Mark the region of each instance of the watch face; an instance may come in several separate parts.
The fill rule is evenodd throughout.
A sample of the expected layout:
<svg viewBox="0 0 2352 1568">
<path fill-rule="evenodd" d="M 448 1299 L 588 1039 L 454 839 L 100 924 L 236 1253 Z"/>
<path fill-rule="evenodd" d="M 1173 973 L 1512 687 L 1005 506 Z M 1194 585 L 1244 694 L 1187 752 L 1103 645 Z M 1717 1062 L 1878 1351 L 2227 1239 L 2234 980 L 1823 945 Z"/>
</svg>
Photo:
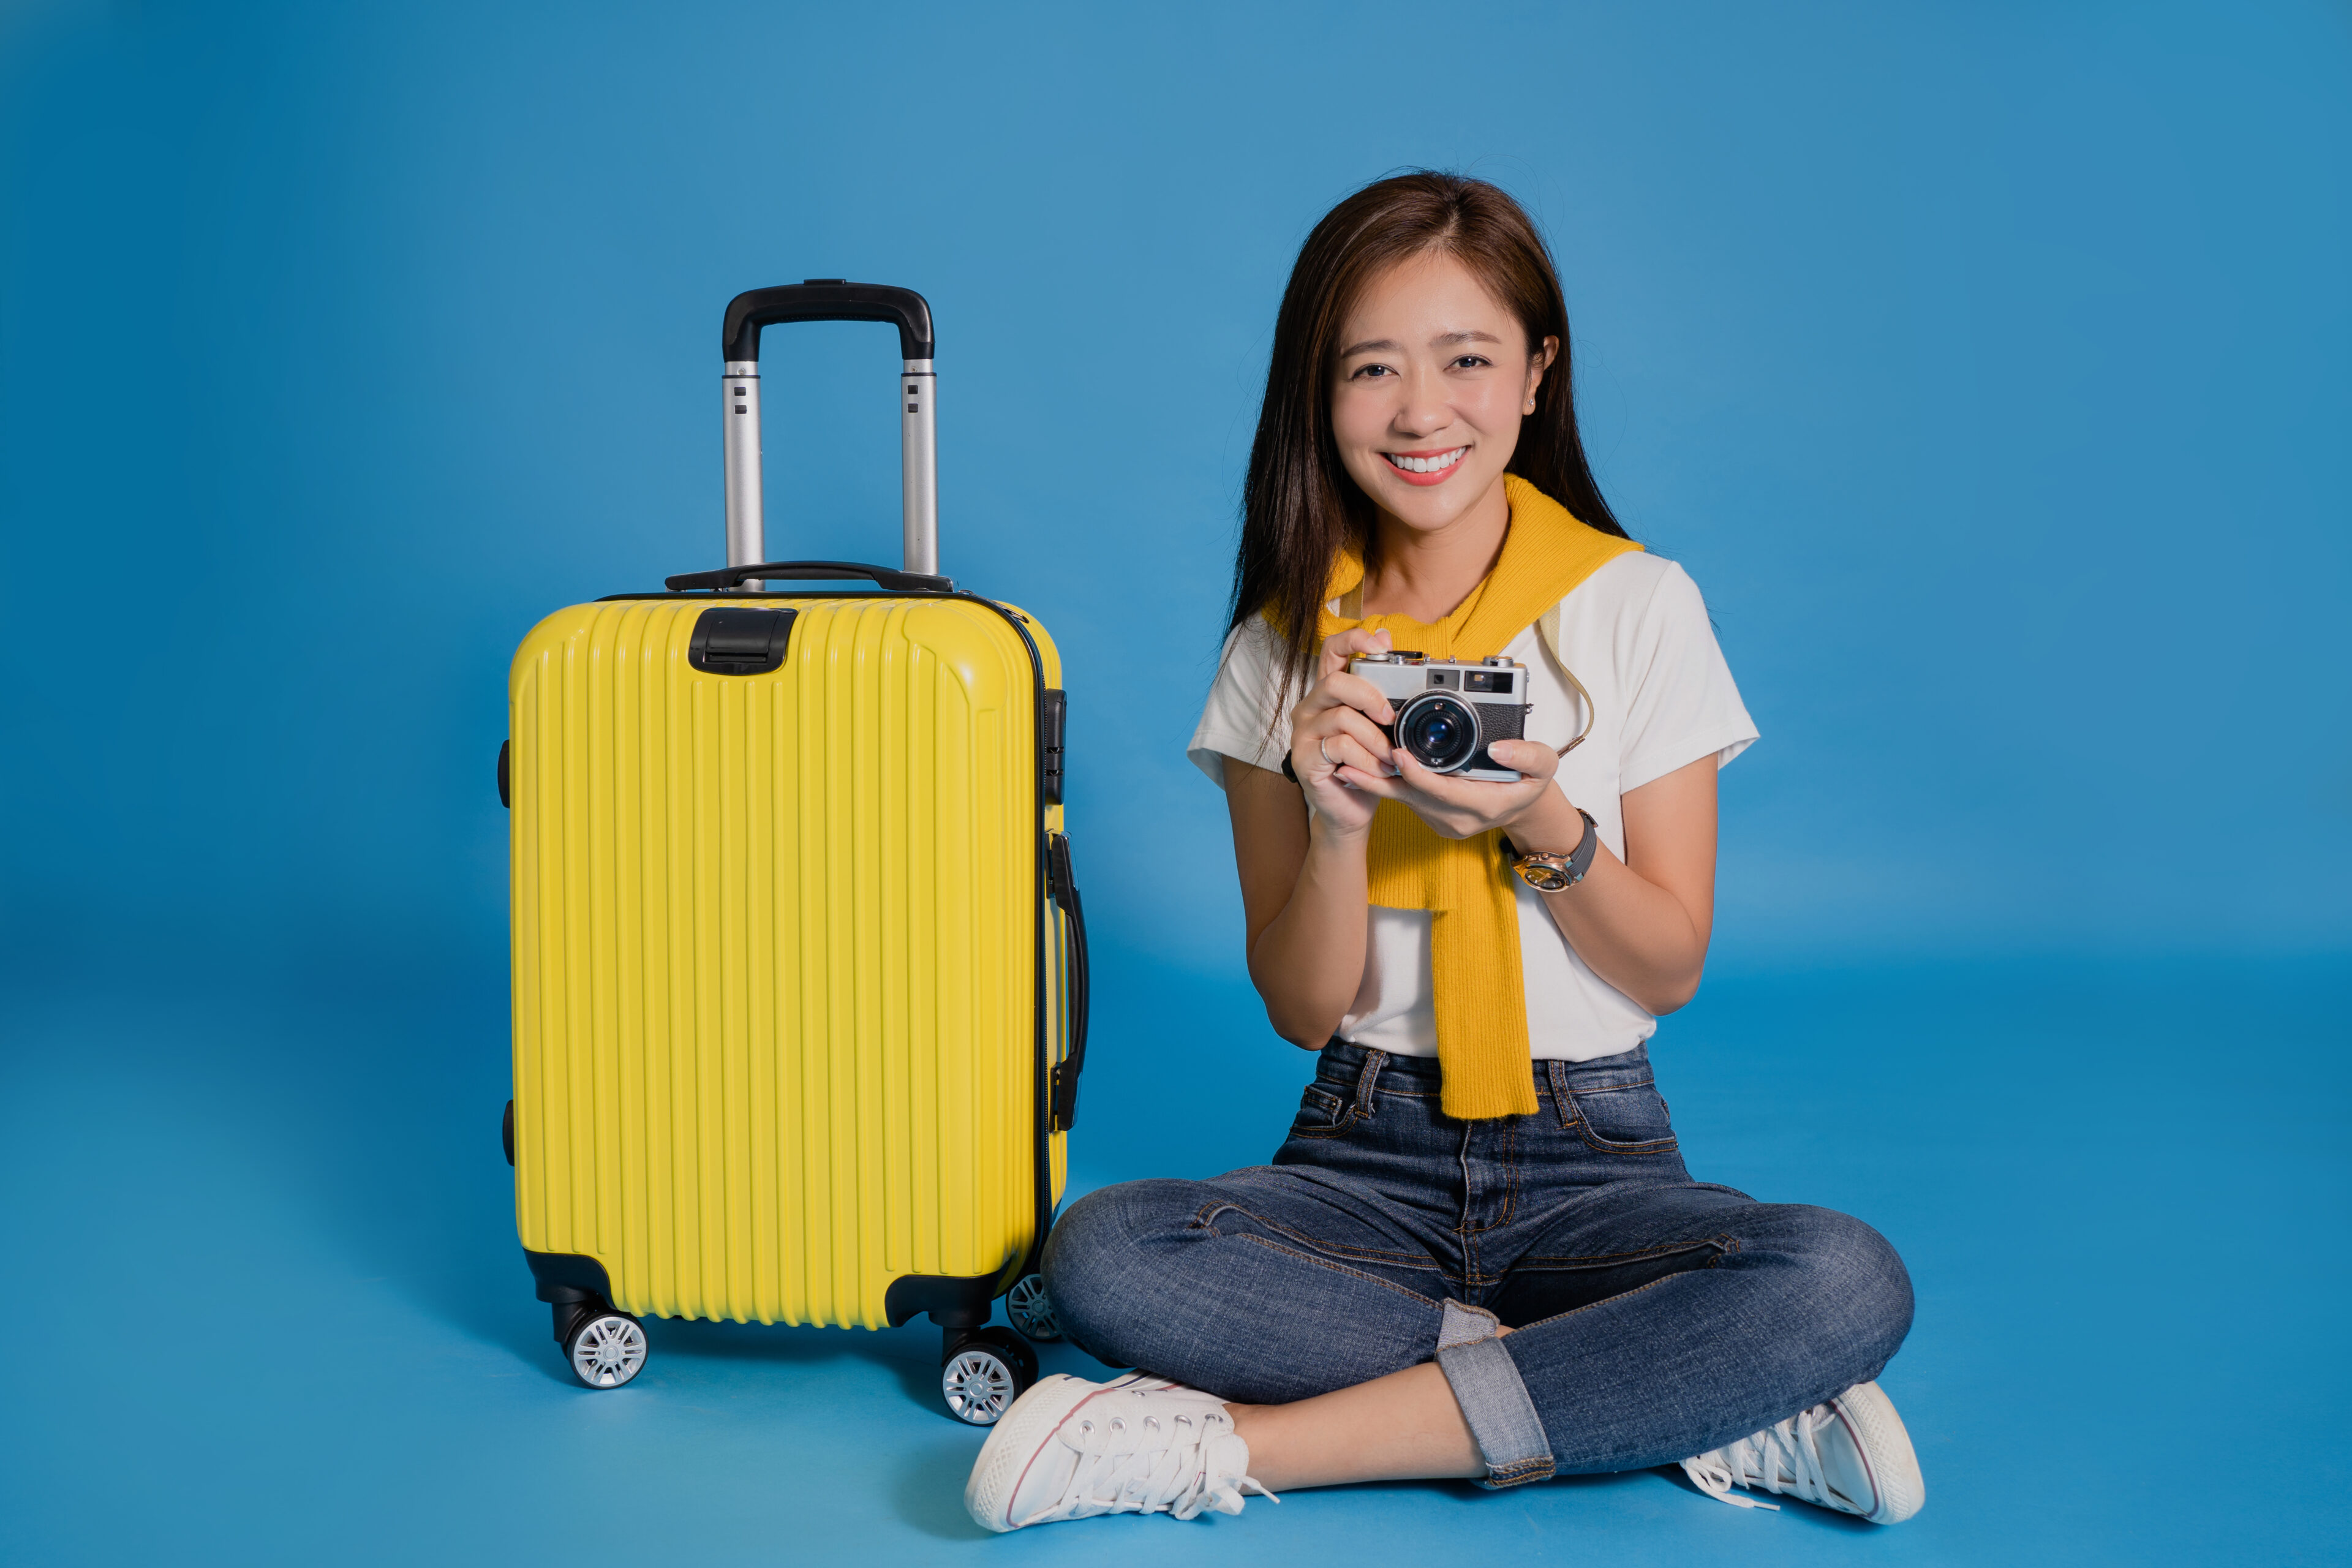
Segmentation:
<svg viewBox="0 0 2352 1568">
<path fill-rule="evenodd" d="M 1518 876 L 1530 886 L 1539 891 L 1548 892 L 1562 890 L 1571 885 L 1571 879 L 1563 868 L 1538 861 L 1533 861 L 1515 867 Z"/>
</svg>

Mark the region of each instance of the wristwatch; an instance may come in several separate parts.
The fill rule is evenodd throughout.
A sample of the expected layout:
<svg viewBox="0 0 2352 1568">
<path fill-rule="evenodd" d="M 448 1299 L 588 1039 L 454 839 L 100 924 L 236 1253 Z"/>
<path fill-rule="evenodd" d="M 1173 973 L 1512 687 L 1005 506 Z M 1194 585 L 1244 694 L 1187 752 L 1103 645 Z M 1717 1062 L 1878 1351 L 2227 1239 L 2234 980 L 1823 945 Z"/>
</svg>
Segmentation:
<svg viewBox="0 0 2352 1568">
<path fill-rule="evenodd" d="M 1539 852 L 1519 853 L 1507 837 L 1504 842 L 1514 872 L 1530 887 L 1546 893 L 1561 891 L 1583 880 L 1597 851 L 1597 824 L 1591 815 L 1580 808 L 1577 810 L 1586 827 L 1576 847 L 1567 855 Z"/>
</svg>

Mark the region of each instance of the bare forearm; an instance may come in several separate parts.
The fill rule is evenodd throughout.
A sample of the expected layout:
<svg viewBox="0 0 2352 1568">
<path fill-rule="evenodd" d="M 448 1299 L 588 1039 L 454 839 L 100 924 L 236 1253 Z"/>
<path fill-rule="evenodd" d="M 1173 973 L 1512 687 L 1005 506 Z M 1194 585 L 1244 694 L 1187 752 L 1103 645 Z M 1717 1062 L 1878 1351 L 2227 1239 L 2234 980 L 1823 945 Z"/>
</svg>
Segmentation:
<svg viewBox="0 0 2352 1568">
<path fill-rule="evenodd" d="M 1276 1033 L 1301 1047 L 1318 1049 L 1337 1029 L 1362 979 L 1369 913 L 1365 846 L 1361 836 L 1342 836 L 1318 818 L 1310 823 L 1307 853 L 1287 903 L 1250 944 L 1249 971 Z"/>
<path fill-rule="evenodd" d="M 1685 1005 L 1696 992 L 1704 968 L 1706 944 L 1678 900 L 1629 869 L 1604 847 L 1600 847 L 1584 881 L 1561 892 L 1544 895 L 1549 911 L 1577 953 L 1594 973 L 1655 1016 L 1670 1013 Z"/>
<path fill-rule="evenodd" d="M 1580 957 L 1594 973 L 1654 1014 L 1670 1013 L 1689 1002 L 1703 973 L 1708 934 L 1675 894 L 1636 873 L 1602 845 L 1595 845 L 1592 862 L 1580 883 L 1544 897 L 1549 914 Z M 1584 826 L 1573 806 L 1557 790 L 1510 830 L 1523 848 L 1546 849 L 1575 844 Z"/>
</svg>

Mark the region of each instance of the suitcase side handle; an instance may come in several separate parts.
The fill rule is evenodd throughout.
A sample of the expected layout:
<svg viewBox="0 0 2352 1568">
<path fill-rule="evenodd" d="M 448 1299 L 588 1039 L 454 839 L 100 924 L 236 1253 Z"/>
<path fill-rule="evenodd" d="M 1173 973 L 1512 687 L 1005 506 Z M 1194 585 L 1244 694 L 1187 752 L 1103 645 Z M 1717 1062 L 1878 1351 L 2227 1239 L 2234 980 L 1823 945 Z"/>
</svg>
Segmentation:
<svg viewBox="0 0 2352 1568">
<path fill-rule="evenodd" d="M 1048 876 L 1051 896 L 1066 913 L 1069 954 L 1069 1011 L 1070 1047 L 1066 1058 L 1052 1070 L 1049 1127 L 1051 1131 L 1067 1131 L 1074 1122 L 1078 1082 L 1085 1065 L 1090 1011 L 1090 967 L 1083 909 L 1071 862 L 1067 835 L 1056 833 L 1048 837 Z"/>
<path fill-rule="evenodd" d="M 759 346 L 762 327 L 796 321 L 872 321 L 897 325 L 904 362 L 898 398 L 901 406 L 903 560 L 907 574 L 934 577 L 938 574 L 934 333 L 928 302 L 914 289 L 835 279 L 749 290 L 729 302 L 722 323 L 722 407 L 728 563 L 731 567 L 758 563 L 765 552 L 760 426 Z"/>
<path fill-rule="evenodd" d="M 887 591 L 952 593 L 955 585 L 949 578 L 856 563 L 826 561 L 795 561 L 746 563 L 707 572 L 673 575 L 665 579 L 665 587 L 675 592 L 733 589 L 752 579 L 815 580 L 822 579 L 869 579 Z"/>
</svg>

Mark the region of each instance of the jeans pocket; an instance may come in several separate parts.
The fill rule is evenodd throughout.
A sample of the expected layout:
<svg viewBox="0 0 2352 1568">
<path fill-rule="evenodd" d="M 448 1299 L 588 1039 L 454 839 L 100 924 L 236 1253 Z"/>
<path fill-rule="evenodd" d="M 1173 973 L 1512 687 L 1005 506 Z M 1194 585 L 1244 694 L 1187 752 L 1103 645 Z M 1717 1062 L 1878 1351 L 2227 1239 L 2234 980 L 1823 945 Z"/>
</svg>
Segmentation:
<svg viewBox="0 0 2352 1568">
<path fill-rule="evenodd" d="M 1350 1103 L 1338 1089 L 1320 1082 L 1307 1084 L 1302 1092 L 1300 1105 L 1291 1129 L 1291 1135 L 1302 1137 L 1330 1137 L 1345 1131 L 1354 1119 Z"/>
<path fill-rule="evenodd" d="M 1603 1152 L 1632 1154 L 1655 1154 L 1674 1152 L 1677 1146 L 1665 1103 L 1651 1080 L 1631 1085 L 1573 1090 L 1580 1136 L 1588 1146 Z"/>
</svg>

